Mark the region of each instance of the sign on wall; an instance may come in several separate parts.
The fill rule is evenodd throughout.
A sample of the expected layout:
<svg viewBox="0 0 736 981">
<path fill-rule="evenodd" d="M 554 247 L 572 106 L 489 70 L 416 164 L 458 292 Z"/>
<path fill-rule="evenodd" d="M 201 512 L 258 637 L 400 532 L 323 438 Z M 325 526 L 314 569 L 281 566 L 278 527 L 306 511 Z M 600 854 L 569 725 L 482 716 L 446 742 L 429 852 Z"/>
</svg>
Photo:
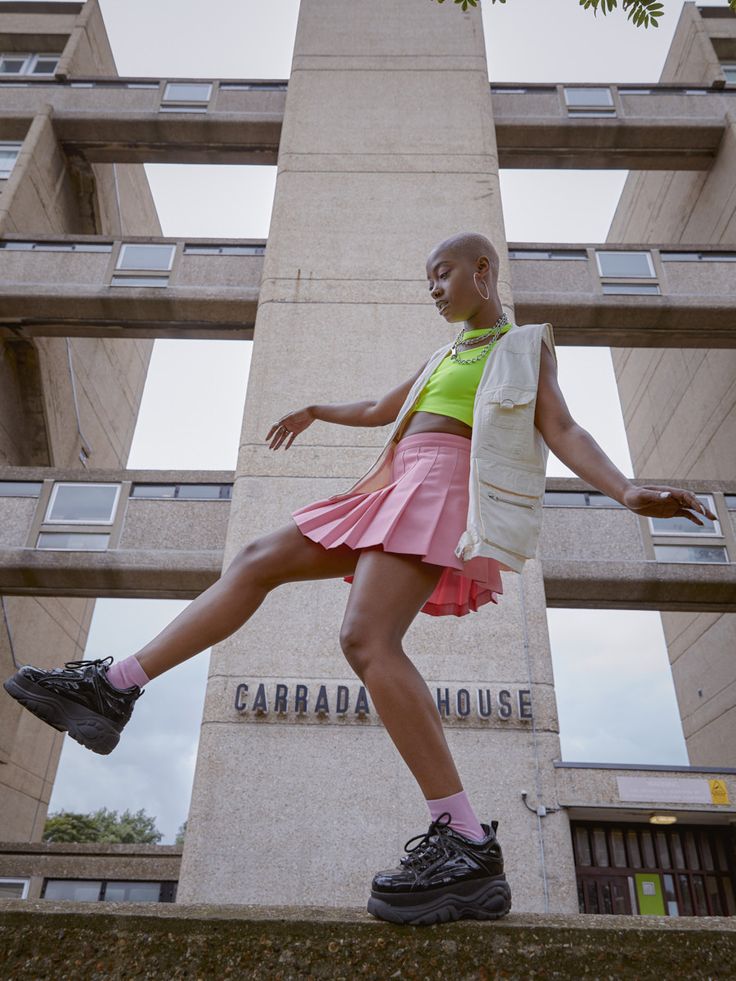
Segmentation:
<svg viewBox="0 0 736 981">
<path fill-rule="evenodd" d="M 380 718 L 370 702 L 369 694 L 364 685 L 354 681 L 340 682 L 333 680 L 327 682 L 295 681 L 272 679 L 239 681 L 233 689 L 233 707 L 238 716 L 249 721 L 269 721 L 330 722 L 382 725 Z M 506 687 L 475 682 L 466 684 L 458 683 L 427 682 L 443 721 L 449 725 L 478 724 L 503 726 L 532 722 L 531 690 L 526 688 Z"/>
</svg>

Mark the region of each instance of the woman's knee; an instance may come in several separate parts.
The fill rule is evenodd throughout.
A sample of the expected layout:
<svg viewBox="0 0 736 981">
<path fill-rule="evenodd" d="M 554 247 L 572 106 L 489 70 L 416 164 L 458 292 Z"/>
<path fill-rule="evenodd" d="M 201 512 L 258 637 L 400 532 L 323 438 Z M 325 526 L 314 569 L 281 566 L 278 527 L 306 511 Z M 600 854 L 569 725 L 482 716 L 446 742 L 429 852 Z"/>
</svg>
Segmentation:
<svg viewBox="0 0 736 981">
<path fill-rule="evenodd" d="M 250 582 L 255 581 L 266 588 L 272 588 L 280 584 L 281 580 L 280 576 L 282 563 L 279 562 L 278 554 L 262 536 L 246 543 L 236 554 L 231 567 L 247 575 Z"/>
<path fill-rule="evenodd" d="M 368 618 L 358 617 L 352 617 L 344 620 L 340 630 L 339 639 L 340 645 L 346 659 L 358 676 L 362 678 L 367 667 L 378 658 L 385 656 L 396 647 L 397 642 L 386 636 L 385 632 L 377 632 L 374 620 L 372 624 Z M 400 640 L 397 645 L 400 649 Z"/>
</svg>

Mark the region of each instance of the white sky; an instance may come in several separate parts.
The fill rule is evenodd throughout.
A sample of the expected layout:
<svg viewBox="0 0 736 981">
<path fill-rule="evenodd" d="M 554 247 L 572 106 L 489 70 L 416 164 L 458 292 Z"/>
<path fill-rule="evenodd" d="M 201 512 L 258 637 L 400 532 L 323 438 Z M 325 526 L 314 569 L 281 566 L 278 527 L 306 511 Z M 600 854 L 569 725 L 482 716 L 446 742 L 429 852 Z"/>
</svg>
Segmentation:
<svg viewBox="0 0 736 981">
<path fill-rule="evenodd" d="M 688 764 L 688 760 L 671 679 L 659 614 L 654 611 L 548 610 L 561 732 L 562 759 L 588 762 Z M 295 0 L 99 0 L 120 76 L 287 79 L 289 75 L 298 8 Z M 143 808 L 154 817 L 169 842 L 188 812 L 209 654 L 204 652 L 148 686 L 114 754 L 100 758 L 67 738 L 49 808 L 85 811 L 104 806 L 120 810 Z M 509 0 L 503 5 L 481 4 L 491 81 L 657 82 L 683 2 L 667 0 L 659 28 L 635 28 L 620 10 L 597 18 L 571 0 Z M 235 469 L 252 343 L 243 341 L 160 340 L 155 343 L 128 468 Z M 268 237 L 276 167 L 145 165 L 165 236 Z M 604 242 L 627 171 L 503 170 L 500 182 L 508 241 Z M 560 385 L 575 420 L 590 431 L 619 469 L 633 475 L 608 348 L 558 347 Z M 122 658 L 140 649 L 188 604 L 184 602 L 98 598 L 85 656 Z M 574 475 L 550 453 L 547 475 Z"/>
</svg>

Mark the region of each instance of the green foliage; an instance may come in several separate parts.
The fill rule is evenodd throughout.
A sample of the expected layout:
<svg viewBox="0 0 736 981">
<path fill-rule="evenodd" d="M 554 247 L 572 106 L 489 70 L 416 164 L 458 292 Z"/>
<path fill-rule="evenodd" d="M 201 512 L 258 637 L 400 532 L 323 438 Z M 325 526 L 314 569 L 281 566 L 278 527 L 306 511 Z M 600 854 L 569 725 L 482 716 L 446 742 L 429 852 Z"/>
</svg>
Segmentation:
<svg viewBox="0 0 736 981">
<path fill-rule="evenodd" d="M 102 808 L 90 814 L 83 814 L 62 810 L 49 816 L 46 821 L 43 834 L 43 841 L 68 842 L 136 843 L 157 844 L 163 836 L 155 827 L 155 818 L 148 816 L 142 808 L 134 814 L 127 810 L 119 815 L 117 811 Z"/>
<path fill-rule="evenodd" d="M 628 12 L 628 18 L 637 26 L 649 27 L 650 22 L 653 27 L 658 27 L 658 19 L 664 12 L 664 4 L 655 0 L 622 0 L 622 9 Z M 610 11 L 618 7 L 617 0 L 579 0 L 579 4 L 585 9 L 592 8 L 595 16 L 600 8 L 604 16 Z M 478 0 L 454 0 L 455 4 L 460 4 L 463 11 L 467 11 L 468 5 L 478 7 Z M 728 6 L 736 13 L 736 0 L 729 0 Z M 490 0 L 494 4 L 498 2 L 505 4 L 507 0 Z M 445 0 L 437 0 L 439 4 Z"/>
<path fill-rule="evenodd" d="M 175 838 L 174 845 L 183 845 L 184 841 L 184 837 L 186 833 L 187 827 L 187 820 L 185 820 L 180 827 Z"/>
</svg>

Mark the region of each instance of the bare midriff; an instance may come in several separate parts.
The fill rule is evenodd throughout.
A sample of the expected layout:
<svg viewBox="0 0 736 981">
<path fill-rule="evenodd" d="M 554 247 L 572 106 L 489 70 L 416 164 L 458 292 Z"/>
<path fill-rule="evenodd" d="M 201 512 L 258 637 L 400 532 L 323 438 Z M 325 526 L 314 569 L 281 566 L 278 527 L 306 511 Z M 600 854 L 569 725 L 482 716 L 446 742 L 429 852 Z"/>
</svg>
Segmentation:
<svg viewBox="0 0 736 981">
<path fill-rule="evenodd" d="M 416 433 L 427 432 L 438 432 L 449 433 L 464 436 L 470 439 L 472 435 L 472 428 L 461 420 L 453 417 L 424 411 L 418 411 L 411 414 L 404 429 L 400 434 L 400 438 Z"/>
</svg>

